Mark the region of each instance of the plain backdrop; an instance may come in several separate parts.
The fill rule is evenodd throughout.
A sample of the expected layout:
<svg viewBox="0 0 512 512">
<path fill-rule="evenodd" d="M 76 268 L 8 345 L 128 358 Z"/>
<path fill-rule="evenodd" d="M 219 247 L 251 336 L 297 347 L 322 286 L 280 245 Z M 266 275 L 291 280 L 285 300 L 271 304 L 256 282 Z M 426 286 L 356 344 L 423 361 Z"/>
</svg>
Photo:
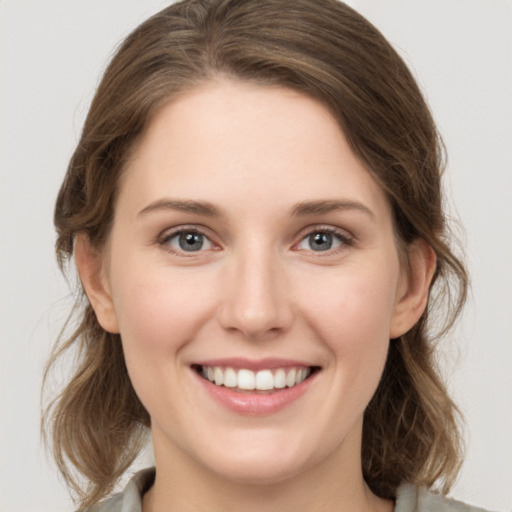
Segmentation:
<svg viewBox="0 0 512 512">
<path fill-rule="evenodd" d="M 68 289 L 54 262 L 52 216 L 53 203 L 99 76 L 119 40 L 144 19 L 169 3 L 161 0 L 0 0 L 1 145 L 0 153 L 0 512 L 71 511 L 74 507 L 41 446 L 39 432 L 41 375 L 44 362 L 71 305 Z M 468 421 L 468 455 L 453 496 L 495 510 L 512 510 L 512 106 L 512 2 L 506 0 L 355 0 L 349 2 L 378 26 L 409 63 L 425 91 L 448 148 L 449 160 L 446 185 L 453 204 L 452 213 L 466 227 L 466 257 L 473 276 L 473 296 L 458 331 L 444 344 L 442 358 L 450 386 Z"/>
</svg>

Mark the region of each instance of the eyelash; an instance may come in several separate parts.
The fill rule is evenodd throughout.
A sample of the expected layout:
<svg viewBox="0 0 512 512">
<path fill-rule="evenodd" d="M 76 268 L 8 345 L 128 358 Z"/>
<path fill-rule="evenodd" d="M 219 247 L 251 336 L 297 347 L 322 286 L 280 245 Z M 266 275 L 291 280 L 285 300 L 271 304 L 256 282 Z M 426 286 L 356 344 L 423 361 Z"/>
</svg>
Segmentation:
<svg viewBox="0 0 512 512">
<path fill-rule="evenodd" d="M 310 228 L 302 234 L 298 243 L 295 243 L 293 247 L 298 246 L 310 237 L 316 234 L 330 234 L 340 242 L 340 246 L 333 249 L 328 249 L 324 251 L 315 251 L 311 249 L 296 249 L 300 251 L 308 251 L 312 253 L 317 253 L 318 256 L 325 256 L 334 254 L 346 248 L 354 245 L 354 238 L 347 234 L 347 232 L 335 228 L 322 226 L 315 226 Z M 170 246 L 170 241 L 179 236 L 185 234 L 200 235 L 214 247 L 215 244 L 207 233 L 195 226 L 191 227 L 182 227 L 170 232 L 166 232 L 158 237 L 157 243 L 170 253 L 188 257 L 192 257 L 204 251 L 202 248 L 197 251 L 176 250 Z"/>
<path fill-rule="evenodd" d="M 314 253 L 318 256 L 329 256 L 337 253 L 345 249 L 354 245 L 354 238 L 347 233 L 346 231 L 337 229 L 332 227 L 320 226 L 315 226 L 308 229 L 306 233 L 302 236 L 300 240 L 295 246 L 297 246 L 315 234 L 328 234 L 339 240 L 340 245 L 335 248 L 322 251 L 307 250 L 310 252 Z"/>
<path fill-rule="evenodd" d="M 171 247 L 170 242 L 173 239 L 181 235 L 185 234 L 200 235 L 211 244 L 214 245 L 209 235 L 200 229 L 194 226 L 195 227 L 180 227 L 180 228 L 170 232 L 166 232 L 162 235 L 158 237 L 158 244 L 166 250 L 171 253 L 176 254 L 181 256 L 192 257 L 203 250 L 195 251 L 177 250 Z"/>
</svg>

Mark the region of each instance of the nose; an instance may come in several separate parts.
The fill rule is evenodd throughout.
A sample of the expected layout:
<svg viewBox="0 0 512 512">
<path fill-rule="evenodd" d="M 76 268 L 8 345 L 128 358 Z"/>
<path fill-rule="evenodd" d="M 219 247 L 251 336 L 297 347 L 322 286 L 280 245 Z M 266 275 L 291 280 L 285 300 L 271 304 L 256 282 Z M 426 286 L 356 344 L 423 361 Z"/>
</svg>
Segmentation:
<svg viewBox="0 0 512 512">
<path fill-rule="evenodd" d="M 290 298 L 289 289 L 283 267 L 279 259 L 269 251 L 257 249 L 243 251 L 234 255 L 226 269 L 226 279 L 222 293 L 222 300 L 219 306 L 218 317 L 223 328 L 232 332 L 238 332 L 248 339 L 253 340 L 260 340 L 272 338 L 288 330 L 293 322 L 293 308 Z"/>
</svg>

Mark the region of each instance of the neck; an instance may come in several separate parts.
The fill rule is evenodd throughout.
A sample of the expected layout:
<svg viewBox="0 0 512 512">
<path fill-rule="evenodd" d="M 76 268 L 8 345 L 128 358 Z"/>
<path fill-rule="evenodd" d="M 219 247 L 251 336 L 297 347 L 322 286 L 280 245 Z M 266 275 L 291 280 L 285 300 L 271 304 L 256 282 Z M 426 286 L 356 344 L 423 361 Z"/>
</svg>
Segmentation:
<svg viewBox="0 0 512 512">
<path fill-rule="evenodd" d="M 157 471 L 154 485 L 143 497 L 143 512 L 166 512 L 170 510 L 182 512 L 273 512 L 295 512 L 302 509 L 312 512 L 392 512 L 393 503 L 377 497 L 369 490 L 362 476 L 359 451 L 344 454 L 341 464 L 339 456 L 332 456 L 298 474 L 277 482 L 257 484 L 230 480 L 208 470 L 177 450 L 163 458 L 155 449 Z"/>
</svg>

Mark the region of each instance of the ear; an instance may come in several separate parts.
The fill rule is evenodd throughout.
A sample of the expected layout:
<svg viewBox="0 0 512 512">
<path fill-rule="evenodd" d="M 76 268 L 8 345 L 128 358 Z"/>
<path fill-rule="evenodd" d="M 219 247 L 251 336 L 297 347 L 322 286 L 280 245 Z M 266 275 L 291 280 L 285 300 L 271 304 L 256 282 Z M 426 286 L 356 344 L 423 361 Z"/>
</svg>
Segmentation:
<svg viewBox="0 0 512 512">
<path fill-rule="evenodd" d="M 105 257 L 98 251 L 92 247 L 88 237 L 84 235 L 79 235 L 75 243 L 74 254 L 76 264 L 81 281 L 90 303 L 94 310 L 99 324 L 107 331 L 113 333 L 119 333 L 118 323 L 111 294 L 110 287 L 105 270 Z"/>
<path fill-rule="evenodd" d="M 436 257 L 432 247 L 423 240 L 420 239 L 409 245 L 407 254 L 408 262 L 407 268 L 403 269 L 398 291 L 396 304 L 390 328 L 390 339 L 397 338 L 411 329 L 418 321 L 425 310 L 427 304 L 430 286 L 436 267 Z"/>
</svg>

